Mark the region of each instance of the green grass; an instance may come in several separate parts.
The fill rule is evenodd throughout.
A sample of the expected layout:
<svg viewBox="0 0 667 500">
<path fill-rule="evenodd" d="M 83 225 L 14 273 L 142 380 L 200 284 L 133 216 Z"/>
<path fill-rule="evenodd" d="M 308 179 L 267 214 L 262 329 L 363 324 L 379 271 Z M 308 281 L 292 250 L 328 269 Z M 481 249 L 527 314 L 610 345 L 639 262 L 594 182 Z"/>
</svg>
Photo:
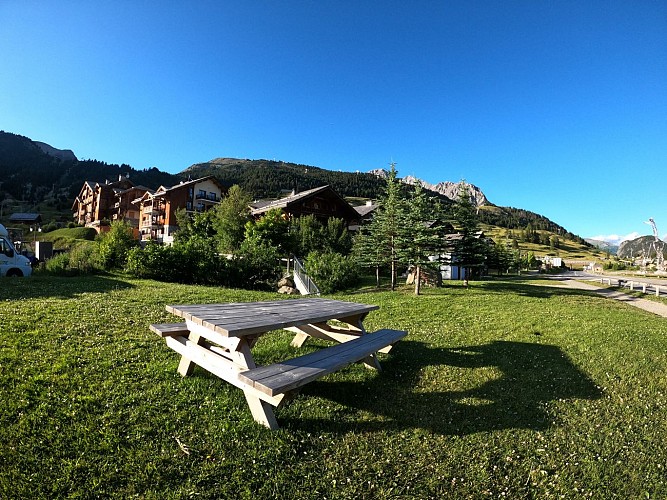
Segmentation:
<svg viewBox="0 0 667 500">
<path fill-rule="evenodd" d="M 519 249 L 523 252 L 533 252 L 537 257 L 546 256 L 558 256 L 569 262 L 600 262 L 607 259 L 605 252 L 597 248 L 589 247 L 578 242 L 559 236 L 559 248 L 552 248 L 547 245 L 523 242 L 519 242 Z M 522 230 L 511 230 L 499 227 L 482 224 L 481 227 L 487 236 L 498 242 L 504 241 L 510 230 L 517 237 Z M 537 231 L 551 236 L 555 233 L 545 231 Z"/>
<path fill-rule="evenodd" d="M 0 282 L 0 498 L 114 497 L 123 498 L 430 498 L 524 497 L 663 498 L 667 495 L 667 320 L 596 295 L 523 280 L 477 282 L 466 290 L 456 283 L 413 297 L 411 290 L 362 292 L 335 297 L 380 305 L 366 320 L 367 328 L 406 328 L 410 334 L 384 360 L 380 375 L 357 365 L 306 386 L 301 395 L 276 412 L 282 429 L 273 433 L 253 422 L 241 392 L 202 370 L 183 380 L 176 372 L 179 357 L 148 329 L 148 323 L 176 320 L 165 311 L 164 304 L 273 299 L 275 294 L 159 283 L 115 276 L 76 278 L 33 277 Z M 298 354 L 290 346 L 288 332 L 262 337 L 254 355 L 262 363 Z"/>
<path fill-rule="evenodd" d="M 76 227 L 74 228 L 63 228 L 45 233 L 39 233 L 38 237 L 39 241 L 49 241 L 53 243 L 54 249 L 63 250 L 69 250 L 74 246 L 82 243 L 83 242 L 91 242 L 95 237 L 97 233 L 94 228 L 80 227 Z M 32 244 L 29 240 L 27 244 Z"/>
</svg>

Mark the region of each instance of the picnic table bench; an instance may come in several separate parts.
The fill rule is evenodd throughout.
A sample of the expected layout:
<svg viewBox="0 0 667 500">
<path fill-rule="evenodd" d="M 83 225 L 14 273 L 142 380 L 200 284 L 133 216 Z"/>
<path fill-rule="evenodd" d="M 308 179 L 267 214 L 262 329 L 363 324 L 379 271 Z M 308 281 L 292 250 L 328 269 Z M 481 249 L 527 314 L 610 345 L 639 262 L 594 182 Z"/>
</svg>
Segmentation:
<svg viewBox="0 0 667 500">
<path fill-rule="evenodd" d="M 367 314 L 379 306 L 328 299 L 310 298 L 259 302 L 166 306 L 167 311 L 184 318 L 185 322 L 157 324 L 150 325 L 150 329 L 165 339 L 168 346 L 181 355 L 178 371 L 183 377 L 191 374 L 195 363 L 242 390 L 255 420 L 271 429 L 277 429 L 278 425 L 272 407 L 278 407 L 310 382 L 356 362 L 362 362 L 368 367 L 380 370 L 377 352 L 388 353 L 394 343 L 407 335 L 405 331 L 385 329 L 367 333 L 362 323 Z M 291 345 L 300 348 L 309 337 L 330 340 L 335 344 L 295 358 L 265 366 L 257 366 L 252 355 L 252 348 L 262 335 L 281 328 L 296 333 Z"/>
</svg>

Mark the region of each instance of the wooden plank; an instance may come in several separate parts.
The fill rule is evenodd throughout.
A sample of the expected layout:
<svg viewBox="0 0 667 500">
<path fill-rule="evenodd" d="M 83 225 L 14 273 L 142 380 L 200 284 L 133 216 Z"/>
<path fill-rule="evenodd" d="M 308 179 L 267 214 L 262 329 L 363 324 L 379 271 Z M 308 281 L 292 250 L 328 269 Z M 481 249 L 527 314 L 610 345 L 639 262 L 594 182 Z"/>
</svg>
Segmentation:
<svg viewBox="0 0 667 500">
<path fill-rule="evenodd" d="M 195 344 L 184 337 L 167 337 L 165 340 L 170 348 L 215 375 L 238 388 L 242 389 L 274 406 L 279 406 L 285 396 L 283 394 L 273 397 L 255 389 L 238 378 L 239 368 L 231 361 L 207 349 L 200 345 Z"/>
<path fill-rule="evenodd" d="M 171 306 L 170 311 L 189 319 L 197 318 L 212 322 L 229 323 L 246 322 L 250 320 L 254 322 L 261 318 L 275 318 L 279 321 L 306 319 L 323 315 L 340 318 L 368 312 L 378 307 L 361 304 L 347 305 L 343 308 L 334 304 L 309 307 L 305 304 L 297 306 L 293 305 L 275 305 L 268 307 L 253 303 L 243 308 L 235 307 L 231 308 L 225 304 L 219 304 L 205 308 L 188 306 Z"/>
<path fill-rule="evenodd" d="M 393 330 L 381 330 L 358 337 L 351 341 L 336 345 L 287 361 L 239 373 L 239 379 L 270 396 L 274 396 L 302 386 L 309 382 L 340 369 L 354 362 L 363 360 L 380 349 L 399 340 L 405 336 L 408 332 Z"/>
<path fill-rule="evenodd" d="M 225 336 L 245 336 L 288 327 L 317 322 L 323 322 L 330 319 L 364 315 L 373 310 L 378 310 L 378 306 L 327 299 L 310 298 L 259 302 L 219 304 L 187 305 L 168 305 L 167 310 L 172 313 L 217 332 Z"/>
<path fill-rule="evenodd" d="M 175 336 L 187 336 L 189 332 L 186 323 L 182 322 L 176 323 L 152 324 L 149 325 L 150 330 L 162 337 Z"/>
</svg>

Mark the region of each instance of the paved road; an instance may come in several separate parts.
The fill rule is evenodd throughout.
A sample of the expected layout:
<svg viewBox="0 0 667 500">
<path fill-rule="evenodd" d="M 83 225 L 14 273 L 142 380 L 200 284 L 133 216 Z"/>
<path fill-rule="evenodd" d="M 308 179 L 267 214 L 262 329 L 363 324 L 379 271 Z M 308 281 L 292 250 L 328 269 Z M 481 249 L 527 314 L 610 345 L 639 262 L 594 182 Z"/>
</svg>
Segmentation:
<svg viewBox="0 0 667 500">
<path fill-rule="evenodd" d="M 611 288 L 605 288 L 590 282 L 583 282 L 578 280 L 599 280 L 600 276 L 588 274 L 580 272 L 571 272 L 553 276 L 552 279 L 559 281 L 565 286 L 576 289 L 592 291 L 608 298 L 615 299 L 663 317 L 667 317 L 667 304 L 629 295 Z M 656 284 L 667 286 L 667 282 L 659 280 L 651 280 Z M 642 278 L 635 281 L 645 281 Z"/>
</svg>

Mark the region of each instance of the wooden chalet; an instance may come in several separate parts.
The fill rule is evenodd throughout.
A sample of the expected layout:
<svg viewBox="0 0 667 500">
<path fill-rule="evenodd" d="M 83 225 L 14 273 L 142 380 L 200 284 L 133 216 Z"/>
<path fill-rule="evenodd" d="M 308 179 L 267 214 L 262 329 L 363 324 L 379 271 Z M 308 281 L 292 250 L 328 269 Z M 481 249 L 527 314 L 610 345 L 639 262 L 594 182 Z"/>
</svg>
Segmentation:
<svg viewBox="0 0 667 500">
<path fill-rule="evenodd" d="M 176 211 L 183 208 L 190 212 L 201 212 L 211 209 L 220 202 L 227 189 L 212 176 L 180 183 L 171 187 L 160 186 L 156 191 L 146 191 L 141 197 L 134 199 L 132 203 L 137 207 L 140 215 L 139 230 L 142 241 L 154 240 L 160 243 L 171 244 L 178 227 L 176 219 Z"/>
<path fill-rule="evenodd" d="M 297 193 L 293 193 L 286 197 L 277 200 L 256 202 L 252 206 L 252 216 L 259 217 L 273 209 L 280 209 L 288 218 L 296 218 L 306 215 L 313 215 L 324 223 L 330 218 L 338 218 L 344 220 L 347 226 L 359 224 L 360 215 L 352 206 L 328 185 Z"/>
<path fill-rule="evenodd" d="M 84 183 L 72 206 L 73 216 L 77 223 L 94 228 L 99 232 L 104 231 L 112 220 L 124 220 L 134 227 L 138 227 L 138 213 L 132 207 L 130 197 L 135 198 L 142 195 L 148 188 L 134 185 L 128 178 L 121 175 L 117 181 L 113 182 L 107 181 L 103 183 L 88 181 Z"/>
</svg>

